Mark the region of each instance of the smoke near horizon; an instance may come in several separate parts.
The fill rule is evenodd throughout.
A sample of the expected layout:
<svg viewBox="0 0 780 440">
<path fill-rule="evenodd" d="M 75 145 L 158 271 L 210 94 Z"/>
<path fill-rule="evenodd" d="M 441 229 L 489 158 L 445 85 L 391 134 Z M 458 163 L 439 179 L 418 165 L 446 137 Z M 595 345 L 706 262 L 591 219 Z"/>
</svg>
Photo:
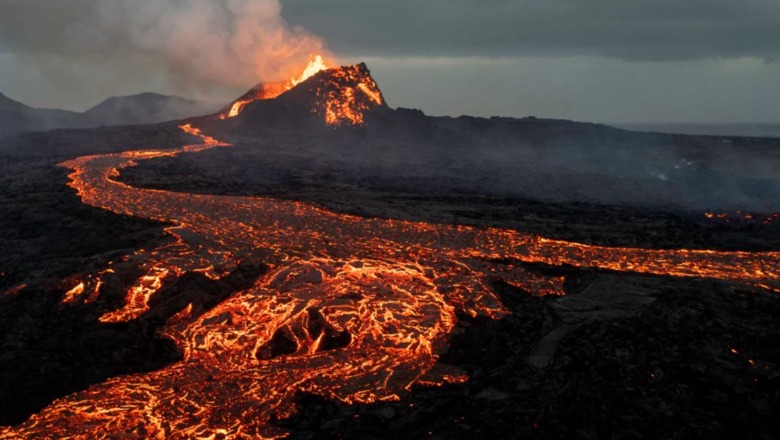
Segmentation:
<svg viewBox="0 0 780 440">
<path fill-rule="evenodd" d="M 110 74 L 112 82 L 135 81 L 146 75 L 148 82 L 172 91 L 198 96 L 213 96 L 215 89 L 242 89 L 259 81 L 283 79 L 306 63 L 311 55 L 326 52 L 323 40 L 299 27 L 291 26 L 282 18 L 280 0 L 177 0 L 163 1 L 131 0 L 115 1 L 74 0 L 63 2 L 52 2 L 48 0 L 0 0 L 4 14 L 0 16 L 0 53 L 13 53 L 14 59 L 29 64 L 54 87 L 70 87 L 83 72 L 82 64 L 99 64 Z"/>
</svg>

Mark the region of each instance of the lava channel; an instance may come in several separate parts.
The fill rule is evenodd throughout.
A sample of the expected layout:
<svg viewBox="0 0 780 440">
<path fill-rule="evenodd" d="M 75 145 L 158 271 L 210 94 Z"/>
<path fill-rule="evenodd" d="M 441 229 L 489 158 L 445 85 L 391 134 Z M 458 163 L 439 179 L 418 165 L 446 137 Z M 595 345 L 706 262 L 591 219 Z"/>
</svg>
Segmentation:
<svg viewBox="0 0 780 440">
<path fill-rule="evenodd" d="M 180 348 L 184 359 L 159 371 L 118 377 L 59 399 L 21 425 L 0 429 L 0 438 L 103 438 L 125 436 L 152 438 L 279 438 L 287 434 L 271 422 L 293 415 L 295 393 L 306 392 L 344 403 L 366 403 L 401 399 L 414 386 L 467 381 L 465 372 L 438 363 L 459 315 L 500 319 L 508 313 L 491 287 L 491 280 L 501 279 L 530 293 L 563 295 L 563 278 L 542 276 L 523 269 L 520 262 L 672 276 L 712 278 L 775 291 L 780 291 L 780 253 L 721 252 L 701 250 L 658 250 L 599 247 L 548 239 L 508 230 L 365 218 L 335 213 L 309 204 L 268 198 L 201 195 L 135 188 L 115 180 L 121 169 L 143 160 L 229 146 L 188 125 L 181 128 L 202 138 L 204 143 L 174 150 L 138 151 L 81 157 L 60 164 L 72 170 L 70 183 L 85 204 L 116 213 L 173 224 L 166 230 L 174 240 L 157 248 L 137 251 L 135 257 L 146 271 L 128 290 L 124 306 L 100 316 L 102 322 L 125 322 L 137 319 L 150 311 L 149 302 L 165 284 L 194 271 L 218 280 L 245 262 L 255 262 L 271 268 L 250 288 L 235 293 L 204 314 L 192 314 L 192 304 L 169 319 L 162 332 Z M 105 270 L 63 290 L 63 301 L 69 304 L 95 301 Z"/>
</svg>

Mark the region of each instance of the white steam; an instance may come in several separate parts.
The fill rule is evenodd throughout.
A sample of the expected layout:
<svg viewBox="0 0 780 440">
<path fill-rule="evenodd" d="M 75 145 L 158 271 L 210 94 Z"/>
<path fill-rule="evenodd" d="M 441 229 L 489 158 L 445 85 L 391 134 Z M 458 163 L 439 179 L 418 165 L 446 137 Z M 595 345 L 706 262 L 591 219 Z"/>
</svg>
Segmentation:
<svg viewBox="0 0 780 440">
<path fill-rule="evenodd" d="M 322 40 L 300 28 L 291 26 L 282 18 L 280 0 L 0 0 L 0 6 L 5 13 L 0 19 L 0 52 L 7 51 L 26 61 L 34 63 L 44 77 L 56 81 L 58 77 L 82 72 L 84 64 L 99 66 L 99 70 L 113 76 L 112 81 L 137 81 L 145 76 L 151 78 L 163 76 L 167 89 L 194 94 L 216 88 L 242 88 L 251 86 L 260 81 L 285 79 L 302 68 L 311 56 L 325 51 Z M 97 79 L 105 89 L 106 79 Z M 75 80 L 63 78 L 62 83 Z M 66 67 L 71 62 L 75 67 Z"/>
<path fill-rule="evenodd" d="M 281 18 L 281 7 L 278 0 L 199 0 L 177 1 L 124 0 L 120 2 L 99 2 L 99 20 L 105 28 L 119 30 L 133 46 L 147 55 L 157 59 L 175 76 L 240 85 L 251 84 L 261 79 L 282 79 L 305 64 L 307 57 L 323 51 L 323 43 L 320 39 L 298 28 L 292 28 Z"/>
</svg>

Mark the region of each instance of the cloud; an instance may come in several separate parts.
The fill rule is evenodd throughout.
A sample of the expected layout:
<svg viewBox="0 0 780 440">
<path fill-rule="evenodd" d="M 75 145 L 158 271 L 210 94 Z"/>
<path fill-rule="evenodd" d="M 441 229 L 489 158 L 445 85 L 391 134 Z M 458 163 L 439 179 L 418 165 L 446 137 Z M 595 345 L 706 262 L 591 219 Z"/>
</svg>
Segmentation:
<svg viewBox="0 0 780 440">
<path fill-rule="evenodd" d="M 598 56 L 629 60 L 656 61 L 751 57 L 774 61 L 780 57 L 780 2 L 773 0 L 543 0 L 395 0 L 391 1 L 331 0 L 314 5 L 308 0 L 286 0 L 283 13 L 290 20 L 304 25 L 327 38 L 332 48 L 341 54 L 359 56 L 489 56 L 502 57 L 525 56 Z"/>
</svg>

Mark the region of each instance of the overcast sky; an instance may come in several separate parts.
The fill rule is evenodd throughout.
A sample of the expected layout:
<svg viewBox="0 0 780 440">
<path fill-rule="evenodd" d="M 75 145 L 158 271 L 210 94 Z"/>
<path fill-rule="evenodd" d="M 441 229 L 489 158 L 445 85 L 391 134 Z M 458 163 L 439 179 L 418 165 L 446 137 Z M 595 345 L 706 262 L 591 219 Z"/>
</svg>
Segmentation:
<svg viewBox="0 0 780 440">
<path fill-rule="evenodd" d="M 780 122 L 780 0 L 281 0 L 281 18 L 277 0 L 27 0 L 0 0 L 0 92 L 33 105 L 84 110 L 110 95 L 153 91 L 226 101 L 250 85 L 301 59 L 302 54 L 326 47 L 341 61 L 366 60 L 392 106 L 421 108 L 429 114 L 535 116 L 606 122 Z M 210 56 L 201 56 L 200 48 L 209 48 Z M 248 58 L 249 46 L 256 55 Z"/>
</svg>

